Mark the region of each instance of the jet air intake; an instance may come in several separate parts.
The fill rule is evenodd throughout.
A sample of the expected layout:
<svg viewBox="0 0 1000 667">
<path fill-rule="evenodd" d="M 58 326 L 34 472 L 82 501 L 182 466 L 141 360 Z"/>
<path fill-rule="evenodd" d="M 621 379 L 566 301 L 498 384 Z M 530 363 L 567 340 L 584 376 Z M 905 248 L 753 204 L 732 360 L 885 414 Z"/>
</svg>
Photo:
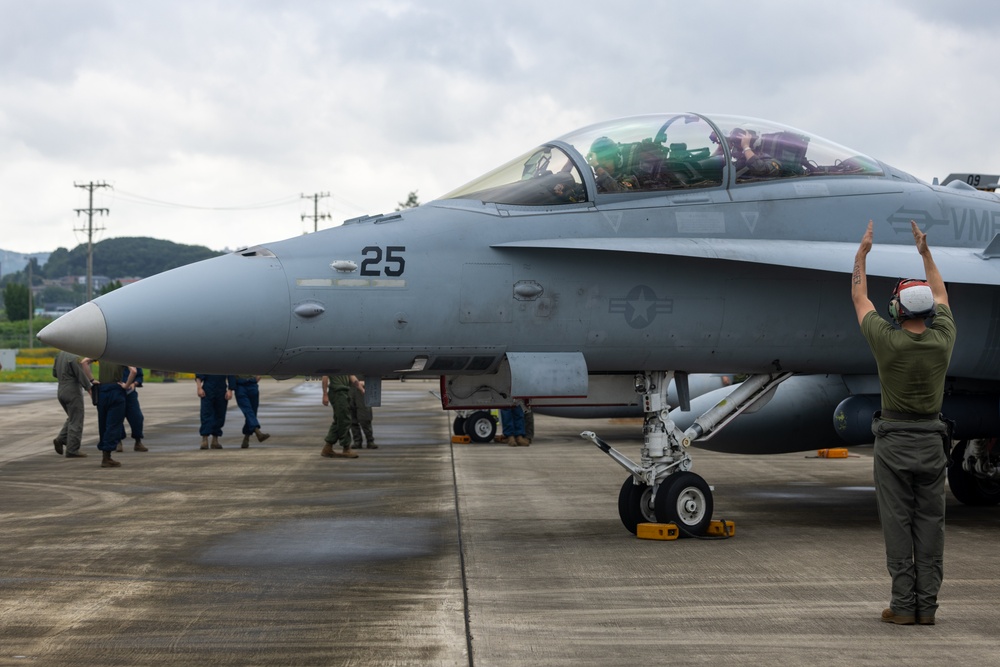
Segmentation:
<svg viewBox="0 0 1000 667">
<path fill-rule="evenodd" d="M 964 440 L 993 437 L 1000 431 L 1000 397 L 985 395 L 954 395 L 944 397 L 942 413 L 946 418 L 955 422 L 954 440 Z M 871 426 L 875 411 L 881 410 L 881 397 L 877 395 L 855 395 L 847 398 L 838 405 L 833 416 L 834 429 L 843 441 L 851 445 L 871 444 L 875 441 Z"/>
</svg>

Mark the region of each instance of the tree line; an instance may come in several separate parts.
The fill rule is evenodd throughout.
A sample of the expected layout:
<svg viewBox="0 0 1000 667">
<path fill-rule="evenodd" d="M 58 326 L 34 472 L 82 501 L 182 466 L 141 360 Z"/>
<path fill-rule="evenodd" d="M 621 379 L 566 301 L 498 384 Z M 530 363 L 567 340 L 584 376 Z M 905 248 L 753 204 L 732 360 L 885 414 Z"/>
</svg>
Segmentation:
<svg viewBox="0 0 1000 667">
<path fill-rule="evenodd" d="M 223 254 L 203 246 L 178 244 L 173 242 L 149 237 L 122 237 L 103 240 L 93 246 L 93 275 L 104 276 L 114 279 L 133 277 L 143 278 L 188 264 Z M 86 276 L 87 246 L 82 244 L 71 250 L 61 247 L 52 252 L 44 265 L 39 265 L 36 259 L 31 259 L 32 284 L 36 288 L 35 307 L 57 302 L 81 306 L 86 297 L 86 286 L 77 284 L 67 287 L 50 284 L 39 290 L 46 280 L 52 281 L 68 276 Z M 0 282 L 5 318 L 11 322 L 28 319 L 28 269 L 3 276 Z M 410 191 L 405 200 L 398 202 L 397 211 L 420 206 L 418 191 Z M 114 282 L 95 294 L 103 294 L 122 285 Z"/>
<path fill-rule="evenodd" d="M 143 278 L 171 269 L 222 254 L 203 246 L 178 244 L 170 241 L 145 237 L 123 237 L 103 240 L 93 246 L 93 274 L 105 276 L 115 279 L 130 277 Z M 47 262 L 40 267 L 35 259 L 31 260 L 32 283 L 36 290 L 36 307 L 46 303 L 58 302 L 79 305 L 86 299 L 86 286 L 77 284 L 67 287 L 52 285 L 39 289 L 46 280 L 55 280 L 68 276 L 84 276 L 87 271 L 87 246 L 82 244 L 71 250 L 61 247 L 51 253 Z M 28 319 L 28 273 L 27 269 L 6 275 L 1 281 L 6 319 L 13 321 Z"/>
</svg>

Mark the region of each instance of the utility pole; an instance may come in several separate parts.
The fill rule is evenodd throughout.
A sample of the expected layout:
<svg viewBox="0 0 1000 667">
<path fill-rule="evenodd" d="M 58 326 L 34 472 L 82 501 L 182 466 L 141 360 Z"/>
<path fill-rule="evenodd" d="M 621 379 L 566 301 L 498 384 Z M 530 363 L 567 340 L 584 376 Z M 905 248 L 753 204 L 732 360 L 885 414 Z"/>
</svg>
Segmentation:
<svg viewBox="0 0 1000 667">
<path fill-rule="evenodd" d="M 99 208 L 95 209 L 93 205 L 93 198 L 94 190 L 98 188 L 112 187 L 103 181 L 98 183 L 91 182 L 86 184 L 78 184 L 74 182 L 74 187 L 87 189 L 89 193 L 89 204 L 87 209 L 74 209 L 79 217 L 81 213 L 86 212 L 88 216 L 88 222 L 86 228 L 75 229 L 74 231 L 86 231 L 88 242 L 86 285 L 87 289 L 87 302 L 91 301 L 93 297 L 93 235 L 94 231 L 93 222 L 93 217 L 94 213 L 107 215 L 110 211 L 106 208 Z M 101 231 L 105 229 L 102 227 L 95 231 Z"/>
<path fill-rule="evenodd" d="M 313 195 L 308 195 L 302 194 L 301 198 L 314 200 L 314 212 L 312 215 L 306 214 L 301 214 L 301 219 L 304 220 L 308 218 L 312 219 L 314 223 L 314 232 L 318 231 L 318 221 L 322 219 L 330 219 L 331 217 L 328 213 L 318 214 L 318 199 L 331 196 L 329 192 L 317 193 Z"/>
<path fill-rule="evenodd" d="M 32 284 L 33 282 L 33 258 L 29 257 L 28 266 L 28 323 L 28 331 L 29 349 L 33 349 L 33 342 L 34 338 L 33 329 L 34 309 Z"/>
</svg>

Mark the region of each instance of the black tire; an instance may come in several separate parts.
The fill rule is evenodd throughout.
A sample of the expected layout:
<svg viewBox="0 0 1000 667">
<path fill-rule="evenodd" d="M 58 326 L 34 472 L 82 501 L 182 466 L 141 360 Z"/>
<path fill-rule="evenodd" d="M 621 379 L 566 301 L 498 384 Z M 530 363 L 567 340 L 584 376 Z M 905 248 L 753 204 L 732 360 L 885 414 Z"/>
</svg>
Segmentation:
<svg viewBox="0 0 1000 667">
<path fill-rule="evenodd" d="M 981 479 L 965 471 L 962 467 L 967 441 L 960 441 L 954 448 L 952 452 L 952 463 L 947 470 L 948 483 L 953 495 L 963 504 L 971 506 L 992 506 L 1000 504 L 1000 481 Z"/>
<path fill-rule="evenodd" d="M 462 436 L 466 435 L 465 428 L 466 417 L 456 416 L 453 422 L 453 434 L 457 436 Z"/>
<path fill-rule="evenodd" d="M 712 492 L 705 480 L 695 473 L 684 471 L 668 476 L 657 490 L 654 509 L 657 523 L 672 523 L 678 526 L 680 536 L 701 536 L 705 534 L 711 521 L 714 507 Z"/>
<path fill-rule="evenodd" d="M 630 475 L 623 484 L 619 495 L 618 506 L 620 519 L 627 530 L 633 534 L 637 533 L 638 523 L 655 522 L 655 516 L 649 502 L 651 491 L 650 487 L 644 483 L 634 484 L 633 479 Z"/>
<path fill-rule="evenodd" d="M 488 411 L 477 411 L 465 419 L 464 428 L 465 434 L 469 436 L 472 442 L 483 443 L 492 441 L 496 435 L 497 425 L 495 418 Z"/>
</svg>

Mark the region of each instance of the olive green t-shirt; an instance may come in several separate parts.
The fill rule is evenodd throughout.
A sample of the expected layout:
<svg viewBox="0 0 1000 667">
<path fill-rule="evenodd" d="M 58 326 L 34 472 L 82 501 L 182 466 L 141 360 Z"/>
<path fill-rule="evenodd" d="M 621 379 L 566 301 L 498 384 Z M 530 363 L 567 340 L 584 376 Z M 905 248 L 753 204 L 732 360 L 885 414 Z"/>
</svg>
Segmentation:
<svg viewBox="0 0 1000 667">
<path fill-rule="evenodd" d="M 351 387 L 350 375 L 337 375 L 335 376 L 329 376 L 329 392 L 340 391 L 349 391 Z"/>
<path fill-rule="evenodd" d="M 122 381 L 123 372 L 124 366 L 107 362 L 99 362 L 99 374 L 98 378 L 101 384 L 114 384 Z"/>
<path fill-rule="evenodd" d="M 869 344 L 877 364 L 881 388 L 882 409 L 905 413 L 933 414 L 941 411 L 945 380 L 956 336 L 955 322 L 948 306 L 938 304 L 931 324 L 924 332 L 917 334 L 893 327 L 874 310 L 867 313 L 861 323 L 862 332 Z"/>
</svg>

